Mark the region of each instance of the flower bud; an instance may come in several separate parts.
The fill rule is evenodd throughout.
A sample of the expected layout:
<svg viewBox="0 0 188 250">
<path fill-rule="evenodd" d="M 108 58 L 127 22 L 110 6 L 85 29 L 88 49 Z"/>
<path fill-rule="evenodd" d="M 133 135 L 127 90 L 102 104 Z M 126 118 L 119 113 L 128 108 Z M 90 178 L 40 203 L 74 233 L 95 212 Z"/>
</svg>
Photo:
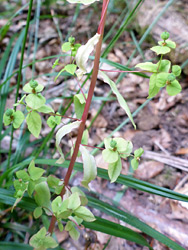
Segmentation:
<svg viewBox="0 0 188 250">
<path fill-rule="evenodd" d="M 34 80 L 31 80 L 29 83 L 31 88 L 35 89 L 38 85 L 38 82 Z"/>
<path fill-rule="evenodd" d="M 176 76 L 172 73 L 168 75 L 167 81 L 171 82 L 175 80 L 176 78 Z"/>
<path fill-rule="evenodd" d="M 113 149 L 114 148 L 117 146 L 117 142 L 115 140 L 111 140 L 110 145 Z"/>
<path fill-rule="evenodd" d="M 13 110 L 11 109 L 7 109 L 5 113 L 7 117 L 8 116 L 12 116 L 13 114 Z"/>
<path fill-rule="evenodd" d="M 76 43 L 75 42 L 75 38 L 71 36 L 72 37 L 69 37 L 68 41 L 72 44 Z"/>
<path fill-rule="evenodd" d="M 167 40 L 169 37 L 169 33 L 166 31 L 161 34 L 161 38 L 164 40 Z"/>
</svg>

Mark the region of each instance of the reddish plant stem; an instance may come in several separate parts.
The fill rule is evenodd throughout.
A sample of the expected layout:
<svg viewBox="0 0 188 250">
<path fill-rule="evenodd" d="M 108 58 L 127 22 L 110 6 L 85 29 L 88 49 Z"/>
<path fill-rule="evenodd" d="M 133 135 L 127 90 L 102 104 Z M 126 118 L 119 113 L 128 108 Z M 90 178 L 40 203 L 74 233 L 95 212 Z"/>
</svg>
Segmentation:
<svg viewBox="0 0 188 250">
<path fill-rule="evenodd" d="M 66 186 L 68 185 L 71 174 L 75 163 L 81 142 L 82 136 L 85 128 L 85 124 L 87 119 L 88 114 L 95 87 L 99 68 L 99 64 L 101 52 L 102 43 L 104 30 L 105 20 L 106 20 L 107 6 L 109 2 L 109 0 L 103 0 L 103 5 L 102 10 L 101 19 L 103 18 L 102 22 L 99 23 L 100 28 L 98 28 L 98 33 L 101 35 L 97 44 L 96 49 L 94 64 L 93 70 L 90 87 L 83 115 L 82 116 L 82 121 L 79 127 L 78 132 L 77 140 L 76 141 L 74 151 L 70 161 L 69 167 L 66 174 L 64 181 L 64 186 L 62 190 L 60 196 L 61 194 L 62 200 L 64 195 Z M 50 225 L 48 231 L 51 235 L 52 234 L 55 226 L 56 221 L 56 217 L 53 215 L 51 219 Z"/>
</svg>

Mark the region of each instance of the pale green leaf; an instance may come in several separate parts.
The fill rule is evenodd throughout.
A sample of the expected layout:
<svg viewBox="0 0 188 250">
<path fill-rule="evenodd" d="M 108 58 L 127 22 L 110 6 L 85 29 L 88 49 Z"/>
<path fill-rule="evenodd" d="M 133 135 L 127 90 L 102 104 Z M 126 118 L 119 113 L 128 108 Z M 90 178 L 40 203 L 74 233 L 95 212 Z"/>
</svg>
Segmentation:
<svg viewBox="0 0 188 250">
<path fill-rule="evenodd" d="M 33 213 L 34 218 L 37 219 L 42 215 L 42 208 L 40 207 L 36 207 Z"/>
<path fill-rule="evenodd" d="M 43 174 L 43 173 L 46 171 L 40 168 L 36 167 L 35 168 L 35 164 L 33 160 L 32 160 L 30 164 L 29 163 L 28 171 L 32 180 L 34 181 L 39 179 Z"/>
<path fill-rule="evenodd" d="M 85 106 L 86 101 L 87 97 L 87 95 L 85 95 L 85 99 L 83 95 L 84 94 L 76 94 L 74 97 L 74 104 L 76 116 L 78 119 L 81 119 Z"/>
<path fill-rule="evenodd" d="M 157 73 L 157 67 L 158 69 L 157 64 L 154 64 L 150 62 L 146 62 L 144 63 L 140 63 L 135 66 L 137 69 L 137 67 L 143 70 L 155 73 L 156 71 Z"/>
<path fill-rule="evenodd" d="M 94 157 L 89 153 L 89 152 L 84 146 L 80 145 L 80 148 L 79 148 L 82 155 L 83 163 L 83 168 L 84 176 L 82 182 L 81 182 L 84 187 L 88 188 L 88 185 L 90 181 L 95 179 L 97 174 L 97 169 Z"/>
<path fill-rule="evenodd" d="M 64 228 L 63 224 L 60 222 L 58 222 L 58 227 L 60 232 L 62 232 Z"/>
<path fill-rule="evenodd" d="M 169 95 L 172 96 L 176 95 L 181 92 L 182 88 L 178 81 L 176 80 L 174 80 L 174 81 L 167 85 L 166 90 Z"/>
<path fill-rule="evenodd" d="M 65 66 L 64 69 L 66 71 L 72 75 L 74 75 L 75 71 L 76 71 L 77 65 L 73 64 L 69 64 Z"/>
<path fill-rule="evenodd" d="M 80 46 L 78 50 L 75 59 L 76 57 L 76 63 L 79 68 L 76 72 L 76 76 L 77 75 L 79 80 L 81 80 L 82 76 L 86 73 L 87 73 L 87 62 L 89 58 L 90 55 L 94 49 L 94 46 L 98 43 L 100 36 L 101 35 L 97 33 L 91 38 L 89 40 L 85 45 Z M 77 3 L 79 2 L 77 1 L 76 1 Z"/>
<path fill-rule="evenodd" d="M 23 113 L 21 111 L 17 110 L 13 115 L 14 119 L 13 120 L 13 126 L 15 129 L 19 128 L 22 123 L 23 122 L 25 118 Z"/>
<path fill-rule="evenodd" d="M 8 126 L 13 120 L 13 115 L 12 117 L 8 116 L 4 113 L 3 118 L 3 122 L 5 126 Z"/>
<path fill-rule="evenodd" d="M 139 162 L 136 158 L 135 158 L 131 160 L 131 165 L 134 171 L 135 170 L 138 168 Z"/>
<path fill-rule="evenodd" d="M 113 92 L 116 96 L 120 105 L 125 111 L 133 125 L 136 130 L 136 126 L 133 120 L 132 115 L 128 106 L 126 102 L 122 96 L 119 92 L 115 83 L 109 79 L 109 78 L 104 72 L 100 71 L 99 72 L 99 76 L 101 76 L 104 82 L 110 85 L 111 88 Z"/>
<path fill-rule="evenodd" d="M 41 130 L 42 123 L 40 115 L 35 111 L 30 112 L 27 116 L 26 119 L 26 120 L 28 127 L 29 130 L 36 138 L 40 136 L 39 135 Z"/>
<path fill-rule="evenodd" d="M 156 86 L 157 76 L 156 72 L 155 74 L 152 74 L 150 78 L 149 85 L 149 94 L 148 98 L 151 98 L 155 96 L 160 90 L 160 88 Z"/>
<path fill-rule="evenodd" d="M 63 203 L 62 200 L 61 196 L 57 196 L 52 202 L 52 209 L 53 213 L 58 215 L 58 214 L 62 212 L 61 210 L 62 204 Z"/>
<path fill-rule="evenodd" d="M 35 182 L 32 180 L 29 181 L 29 182 L 27 191 L 29 196 L 31 197 L 32 193 L 34 192 L 35 186 Z"/>
<path fill-rule="evenodd" d="M 116 138 L 112 139 L 116 142 L 117 142 L 117 146 L 116 146 L 118 153 L 124 153 L 124 151 L 126 151 L 128 145 L 128 141 L 124 140 L 126 139 L 120 138 Z"/>
<path fill-rule="evenodd" d="M 102 151 L 102 155 L 105 162 L 109 163 L 113 163 L 117 161 L 118 159 L 118 152 L 116 151 L 114 151 L 110 149 L 105 149 Z"/>
<path fill-rule="evenodd" d="M 163 41 L 159 41 L 158 44 L 165 47 L 166 46 L 170 48 L 175 49 L 176 47 L 176 43 L 170 40 L 166 40 L 165 42 Z"/>
<path fill-rule="evenodd" d="M 25 99 L 27 105 L 32 109 L 36 110 L 38 109 L 45 104 L 46 100 L 40 93 L 38 94 L 29 94 Z"/>
<path fill-rule="evenodd" d="M 68 134 L 74 129 L 78 128 L 81 122 L 82 121 L 78 121 L 65 125 L 59 129 L 57 133 L 56 134 L 56 147 L 59 152 L 61 156 L 59 160 L 58 159 L 58 163 L 60 163 L 64 162 L 64 157 L 63 153 L 59 144 L 60 144 L 62 138 L 67 134 Z"/>
<path fill-rule="evenodd" d="M 50 236 L 46 236 L 44 240 L 43 245 L 45 248 L 45 249 L 52 248 L 56 248 L 58 245 L 56 241 Z"/>
<path fill-rule="evenodd" d="M 42 227 L 37 233 L 32 236 L 29 242 L 29 244 L 35 248 L 36 248 L 40 247 L 42 242 L 41 241 L 45 238 L 46 232 L 46 228 L 44 227 Z"/>
<path fill-rule="evenodd" d="M 20 170 L 16 172 L 16 175 L 18 179 L 22 179 L 24 181 L 29 181 L 30 177 L 29 176 L 25 170 Z"/>
<path fill-rule="evenodd" d="M 176 76 L 180 76 L 181 72 L 181 67 L 179 65 L 176 65 L 172 66 L 172 73 Z"/>
<path fill-rule="evenodd" d="M 69 232 L 70 235 L 72 239 L 77 241 L 79 239 L 80 235 L 80 234 L 76 229 L 74 226 Z"/>
<path fill-rule="evenodd" d="M 127 147 L 125 151 L 122 151 L 124 152 L 120 154 L 120 157 L 125 158 L 129 156 L 130 156 L 131 153 L 133 149 L 133 145 L 131 141 L 127 141 Z"/>
<path fill-rule="evenodd" d="M 112 163 L 108 165 L 108 174 L 111 181 L 111 183 L 115 182 L 120 174 L 122 169 L 122 165 L 120 157 L 119 157 L 117 162 Z"/>
<path fill-rule="evenodd" d="M 51 204 L 50 199 L 51 197 L 49 188 L 47 184 L 47 182 L 43 182 L 45 181 L 38 183 L 40 184 L 35 185 L 35 192 L 34 196 L 35 200 L 38 205 L 38 206 L 43 207 L 48 214 L 49 214 L 49 210 L 45 209 L 46 208 L 50 209 L 51 208 Z M 50 214 L 51 216 L 51 213 Z"/>
<path fill-rule="evenodd" d="M 80 201 L 81 201 L 81 205 L 83 205 L 83 206 L 87 204 L 88 202 L 88 201 L 85 194 L 84 195 L 84 191 L 83 193 L 78 187 L 72 187 L 71 190 L 72 193 L 76 193 L 75 192 L 79 193 Z"/>
<path fill-rule="evenodd" d="M 84 220 L 84 221 L 91 222 L 95 220 L 95 218 L 91 211 L 85 207 L 83 206 L 81 206 L 74 211 L 75 215 Z"/>
<path fill-rule="evenodd" d="M 80 197 L 79 198 L 79 194 L 80 193 L 76 192 L 72 194 L 71 195 L 68 199 L 69 203 L 68 201 L 68 206 L 67 208 L 71 210 L 74 210 L 78 208 L 81 204 Z"/>
<path fill-rule="evenodd" d="M 158 74 L 157 73 L 156 86 L 160 88 L 165 86 L 166 84 L 169 73 L 163 72 Z"/>
<path fill-rule="evenodd" d="M 33 93 L 33 87 L 32 89 L 29 83 L 28 83 L 26 84 L 25 84 L 23 88 L 24 92 L 29 93 Z M 44 86 L 40 84 L 38 84 L 38 85 L 35 89 L 35 91 L 36 93 L 41 92 L 44 88 Z"/>
<path fill-rule="evenodd" d="M 168 60 L 162 60 L 158 62 L 157 65 L 158 70 L 156 71 L 160 72 L 164 72 L 169 73 L 170 68 L 171 66 L 171 62 Z"/>
<path fill-rule="evenodd" d="M 141 157 L 141 156 L 144 152 L 143 148 L 140 148 L 134 151 L 134 156 L 137 157 Z"/>
<path fill-rule="evenodd" d="M 38 112 L 47 113 L 54 113 L 54 111 L 51 107 L 46 105 L 42 105 L 41 107 L 37 109 Z"/>
<path fill-rule="evenodd" d="M 63 52 L 69 52 L 67 51 L 71 50 L 71 46 L 70 42 L 67 42 L 61 45 L 63 46 L 61 47 Z"/>
<path fill-rule="evenodd" d="M 170 52 L 172 50 L 168 47 L 162 46 L 155 46 L 150 49 L 155 52 L 156 52 L 157 55 L 162 54 L 166 54 Z"/>
</svg>

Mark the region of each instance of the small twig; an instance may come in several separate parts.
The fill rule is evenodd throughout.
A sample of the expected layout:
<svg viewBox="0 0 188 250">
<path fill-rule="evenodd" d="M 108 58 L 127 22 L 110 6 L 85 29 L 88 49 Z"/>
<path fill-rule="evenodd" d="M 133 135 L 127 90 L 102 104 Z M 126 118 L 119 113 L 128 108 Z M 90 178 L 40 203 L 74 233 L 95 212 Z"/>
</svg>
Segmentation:
<svg viewBox="0 0 188 250">
<path fill-rule="evenodd" d="M 146 72 L 150 73 L 152 72 L 144 71 L 128 71 L 114 70 L 110 70 L 100 69 L 100 71 L 111 72 L 125 73 L 148 73 Z"/>
<path fill-rule="evenodd" d="M 86 97 L 81 86 L 79 82 L 79 79 L 77 82 L 81 93 L 82 93 L 83 96 L 86 103 Z"/>
<path fill-rule="evenodd" d="M 104 150 L 104 148 L 93 146 L 88 145 L 84 144 L 80 144 L 83 146 L 94 148 L 101 149 L 99 150 Z"/>
</svg>

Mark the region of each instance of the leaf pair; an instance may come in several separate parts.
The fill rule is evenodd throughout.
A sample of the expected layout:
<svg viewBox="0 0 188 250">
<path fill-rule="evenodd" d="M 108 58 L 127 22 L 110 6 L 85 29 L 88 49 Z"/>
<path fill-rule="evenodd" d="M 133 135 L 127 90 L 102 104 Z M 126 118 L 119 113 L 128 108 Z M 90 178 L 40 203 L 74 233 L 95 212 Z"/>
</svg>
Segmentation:
<svg viewBox="0 0 188 250">
<path fill-rule="evenodd" d="M 140 63 L 135 66 L 147 71 L 151 73 L 153 73 L 150 78 L 149 87 L 149 94 L 148 98 L 152 98 L 153 97 L 159 92 L 161 87 L 165 87 L 166 86 L 167 93 L 171 96 L 178 94 L 182 90 L 181 86 L 177 80 L 175 78 L 181 74 L 181 70 L 180 66 L 176 65 L 172 66 L 172 73 L 169 73 L 171 69 L 171 62 L 168 60 L 161 60 L 156 64 L 154 64 L 150 62 Z"/>
<path fill-rule="evenodd" d="M 13 109 L 9 109 L 4 113 L 3 117 L 3 121 L 5 126 L 7 126 L 12 123 L 14 128 L 16 129 L 20 127 L 25 118 L 23 113 L 22 112 L 18 110 L 19 111 L 14 111 Z"/>
<path fill-rule="evenodd" d="M 111 182 L 115 182 L 119 175 L 120 175 L 122 167 L 121 158 L 125 158 L 129 156 L 130 156 L 133 146 L 131 142 L 129 141 L 127 141 L 122 138 L 115 138 L 113 139 L 109 138 L 105 138 L 104 140 L 105 148 L 102 153 L 104 161 L 108 163 L 108 174 L 111 181 Z"/>
</svg>

